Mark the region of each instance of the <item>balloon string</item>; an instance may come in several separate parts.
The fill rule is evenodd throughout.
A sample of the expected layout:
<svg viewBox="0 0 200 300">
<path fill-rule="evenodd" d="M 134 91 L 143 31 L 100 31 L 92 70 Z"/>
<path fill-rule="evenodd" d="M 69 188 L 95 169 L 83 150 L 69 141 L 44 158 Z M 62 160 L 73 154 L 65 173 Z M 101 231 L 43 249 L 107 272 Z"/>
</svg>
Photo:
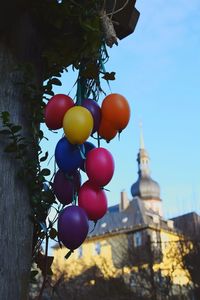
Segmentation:
<svg viewBox="0 0 200 300">
<path fill-rule="evenodd" d="M 76 205 L 77 199 L 77 193 L 75 191 L 73 194 L 73 199 L 74 205 Z"/>
<path fill-rule="evenodd" d="M 76 96 L 77 102 L 76 100 L 76 105 L 81 105 L 81 90 L 80 77 L 80 73 L 79 73 L 77 81 L 77 91 Z"/>
<path fill-rule="evenodd" d="M 85 149 L 84 145 L 82 145 L 82 149 L 81 150 L 81 146 L 78 146 L 80 153 L 82 159 L 86 159 L 85 153 Z"/>
<path fill-rule="evenodd" d="M 83 143 L 82 146 L 82 152 L 84 153 L 84 157 L 86 154 L 85 145 Z"/>
<path fill-rule="evenodd" d="M 104 51 L 104 53 L 105 53 L 108 58 L 108 55 L 105 44 L 104 42 L 102 45 L 102 50 L 100 56 L 100 63 L 101 69 L 104 74 L 106 73 L 106 71 L 104 63 L 105 59 L 104 58 L 104 62 L 102 56 Z M 109 81 L 110 80 L 106 80 L 107 83 L 110 91 L 112 93 L 111 87 Z"/>
<path fill-rule="evenodd" d="M 100 137 L 98 132 L 97 134 L 97 138 L 98 144 L 98 149 L 100 146 Z"/>
<path fill-rule="evenodd" d="M 95 221 L 94 222 L 94 226 L 93 229 L 88 233 L 91 234 L 95 229 L 97 224 L 97 220 Z"/>
<path fill-rule="evenodd" d="M 118 139 L 120 142 L 120 137 L 121 131 L 119 131 L 118 134 Z"/>
<path fill-rule="evenodd" d="M 76 105 L 81 105 L 82 103 L 82 99 L 87 98 L 89 96 L 90 92 L 90 90 L 88 90 L 87 85 L 87 81 L 83 76 L 82 78 L 82 73 L 85 67 L 85 65 L 81 62 L 79 70 L 78 78 L 76 82 L 77 82 L 77 88 L 76 99 L 77 97 Z"/>
<path fill-rule="evenodd" d="M 92 138 L 96 140 L 99 140 L 97 139 L 101 140 L 102 139 L 99 134 L 99 137 L 95 137 L 94 135 L 91 135 Z"/>
<path fill-rule="evenodd" d="M 58 241 L 59 246 L 62 250 L 62 245 L 59 239 Z"/>
<path fill-rule="evenodd" d="M 66 173 L 65 172 L 64 177 L 68 180 L 73 181 L 74 177 L 73 175 L 70 175 Z"/>
<path fill-rule="evenodd" d="M 84 98 L 84 90 L 85 80 L 83 79 L 81 74 L 83 69 L 83 63 L 80 64 L 80 65 L 78 77 L 77 82 L 77 88 L 76 99 L 77 97 L 76 105 L 81 105 L 82 103 L 82 98 Z"/>
<path fill-rule="evenodd" d="M 70 90 L 67 95 L 69 96 L 73 89 L 76 85 L 78 81 L 78 79 L 77 79 Z"/>
<path fill-rule="evenodd" d="M 108 192 L 110 192 L 110 190 L 103 187 L 102 186 L 102 190 L 104 190 Z"/>
</svg>

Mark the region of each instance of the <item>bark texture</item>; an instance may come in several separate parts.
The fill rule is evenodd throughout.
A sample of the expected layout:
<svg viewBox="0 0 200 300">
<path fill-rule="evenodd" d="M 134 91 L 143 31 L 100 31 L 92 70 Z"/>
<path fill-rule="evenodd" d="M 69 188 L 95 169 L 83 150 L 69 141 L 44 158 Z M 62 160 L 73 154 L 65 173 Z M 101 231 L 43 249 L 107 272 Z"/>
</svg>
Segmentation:
<svg viewBox="0 0 200 300">
<path fill-rule="evenodd" d="M 25 184 L 17 176 L 20 164 L 14 157 L 14 155 L 5 153 L 3 151 L 5 145 L 8 141 L 6 136 L 0 135 L 0 299 L 5 300 L 23 300 L 28 299 L 28 285 L 31 265 L 32 229 L 32 224 L 29 217 L 31 213 L 30 203 L 27 189 Z M 25 62 L 34 63 L 33 54 L 36 55 L 34 47 L 33 30 L 29 23 L 29 18 L 27 16 L 19 18 L 18 22 L 6 36 L 0 36 L 0 112 L 5 111 L 10 112 L 11 122 L 22 126 L 25 135 L 31 135 L 30 128 L 30 106 L 24 96 L 24 86 L 21 84 L 23 76 L 23 70 L 17 69 L 18 65 Z M 0 122 L 0 129 L 2 124 Z"/>
</svg>

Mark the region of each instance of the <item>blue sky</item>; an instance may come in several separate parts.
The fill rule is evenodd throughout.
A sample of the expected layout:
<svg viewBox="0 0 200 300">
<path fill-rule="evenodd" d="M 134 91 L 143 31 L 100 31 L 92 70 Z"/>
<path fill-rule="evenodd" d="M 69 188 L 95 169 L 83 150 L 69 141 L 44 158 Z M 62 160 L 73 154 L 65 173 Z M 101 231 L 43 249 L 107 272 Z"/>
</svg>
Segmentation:
<svg viewBox="0 0 200 300">
<path fill-rule="evenodd" d="M 137 178 L 137 165 L 136 158 L 139 146 L 139 121 L 142 119 L 145 144 L 151 159 L 152 178 L 159 182 L 166 218 L 194 210 L 200 212 L 200 82 L 200 0 L 178 0 L 174 1 L 152 0 L 138 0 L 136 6 L 141 15 L 134 34 L 119 42 L 118 46 L 109 50 L 110 59 L 106 66 L 107 71 L 116 71 L 116 80 L 110 84 L 112 92 L 119 93 L 126 97 L 131 107 L 131 119 L 128 126 L 121 135 L 120 141 L 116 138 L 108 144 L 103 142 L 102 146 L 110 150 L 114 157 L 116 166 L 114 176 L 107 188 L 111 190 L 107 194 L 110 206 L 119 202 L 121 190 L 125 189 L 130 197 L 130 187 Z M 71 70 L 62 77 L 63 86 L 55 89 L 55 92 L 68 94 L 72 87 L 75 79 L 75 74 Z M 53 153 L 62 131 L 58 135 L 47 133 L 50 141 L 44 144 L 44 151 L 47 147 Z M 107 94 L 109 89 L 105 87 Z"/>
</svg>

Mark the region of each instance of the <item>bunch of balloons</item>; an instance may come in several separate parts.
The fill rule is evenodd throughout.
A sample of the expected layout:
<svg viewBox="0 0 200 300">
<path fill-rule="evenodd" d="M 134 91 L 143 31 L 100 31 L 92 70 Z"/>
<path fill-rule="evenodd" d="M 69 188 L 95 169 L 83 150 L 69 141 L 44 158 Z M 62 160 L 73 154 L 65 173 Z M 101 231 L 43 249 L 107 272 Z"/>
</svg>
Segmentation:
<svg viewBox="0 0 200 300">
<path fill-rule="evenodd" d="M 87 99 L 83 99 L 81 105 L 75 105 L 73 101 L 69 96 L 62 94 L 57 94 L 50 99 L 46 106 L 45 113 L 45 122 L 48 128 L 52 130 L 63 128 L 65 136 L 58 141 L 55 151 L 55 159 L 59 169 L 55 175 L 53 185 L 54 192 L 57 198 L 65 207 L 58 216 L 58 235 L 59 239 L 66 247 L 72 251 L 80 246 L 87 237 L 89 227 L 88 220 L 91 220 L 95 222 L 104 216 L 107 210 L 107 199 L 103 187 L 109 183 L 112 178 L 114 171 L 114 161 L 112 155 L 107 149 L 100 147 L 96 148 L 93 144 L 87 141 L 90 136 L 97 132 L 98 136 L 108 141 L 115 137 L 116 133 L 121 131 L 127 126 L 130 116 L 130 110 L 127 100 L 122 96 L 118 94 L 109 94 L 103 101 L 101 109 L 95 100 Z M 88 179 L 85 183 L 81 185 L 80 169 L 87 174 Z M 78 198 L 78 205 L 72 204 L 76 202 L 76 198 Z M 65 205 L 71 204 L 69 207 Z"/>
</svg>

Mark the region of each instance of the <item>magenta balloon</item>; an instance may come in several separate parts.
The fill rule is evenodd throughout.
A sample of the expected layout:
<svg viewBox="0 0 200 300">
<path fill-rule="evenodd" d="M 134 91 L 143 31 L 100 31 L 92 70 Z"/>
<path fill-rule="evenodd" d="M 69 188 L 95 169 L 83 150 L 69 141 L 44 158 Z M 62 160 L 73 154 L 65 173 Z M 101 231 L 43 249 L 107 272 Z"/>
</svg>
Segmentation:
<svg viewBox="0 0 200 300">
<path fill-rule="evenodd" d="M 105 192 L 103 189 L 95 185 L 89 181 L 86 181 L 81 187 L 78 196 L 78 205 L 84 209 L 87 214 L 88 218 L 91 220 L 96 221 L 103 217 L 107 211 L 107 200 Z"/>
<path fill-rule="evenodd" d="M 84 99 L 82 102 L 82 106 L 88 109 L 92 115 L 93 117 L 94 123 L 92 133 L 94 133 L 99 129 L 101 118 L 101 109 L 97 103 L 97 102 L 91 99 Z"/>
<path fill-rule="evenodd" d="M 114 171 L 114 161 L 112 156 L 110 152 L 104 148 L 95 148 L 90 151 L 87 155 L 86 162 L 85 161 L 86 172 L 88 176 L 89 180 L 98 186 L 102 187 L 109 183 L 112 178 Z"/>
<path fill-rule="evenodd" d="M 75 170 L 72 174 L 68 175 L 69 174 L 65 174 L 60 170 L 59 169 L 54 178 L 53 187 L 54 192 L 58 200 L 64 205 L 66 205 L 72 202 L 74 198 L 75 193 L 78 193 L 81 183 L 81 179 L 80 172 L 77 170 Z"/>
<path fill-rule="evenodd" d="M 89 225 L 87 216 L 85 212 L 81 207 L 75 206 L 68 206 L 59 214 L 58 221 L 58 237 L 59 239 L 68 249 L 73 250 L 77 248 L 83 243 L 87 236 L 89 228 Z"/>
</svg>

